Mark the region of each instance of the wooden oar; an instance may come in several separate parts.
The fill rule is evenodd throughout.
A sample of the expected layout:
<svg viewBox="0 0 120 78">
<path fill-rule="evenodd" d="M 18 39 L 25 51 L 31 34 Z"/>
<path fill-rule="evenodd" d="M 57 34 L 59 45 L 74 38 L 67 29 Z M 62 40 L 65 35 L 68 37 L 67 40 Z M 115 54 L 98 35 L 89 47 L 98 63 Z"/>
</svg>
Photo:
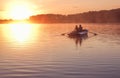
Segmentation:
<svg viewBox="0 0 120 78">
<path fill-rule="evenodd" d="M 67 33 L 63 33 L 60 35 L 64 36 L 70 33 L 71 32 L 65 32 Z"/>
<path fill-rule="evenodd" d="M 63 36 L 67 33 L 63 33 L 60 35 L 64 35 Z"/>
<path fill-rule="evenodd" d="M 97 35 L 99 34 L 92 32 L 88 32 L 93 34 L 95 35 Z"/>
<path fill-rule="evenodd" d="M 69 33 L 63 33 L 60 35 L 64 36 L 68 34 Z"/>
</svg>

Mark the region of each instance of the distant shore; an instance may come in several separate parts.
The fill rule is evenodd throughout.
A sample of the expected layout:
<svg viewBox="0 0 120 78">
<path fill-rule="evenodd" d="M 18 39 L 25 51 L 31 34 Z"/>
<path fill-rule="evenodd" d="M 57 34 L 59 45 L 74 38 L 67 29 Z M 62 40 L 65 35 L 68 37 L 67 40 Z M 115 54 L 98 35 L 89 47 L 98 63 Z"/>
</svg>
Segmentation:
<svg viewBox="0 0 120 78">
<path fill-rule="evenodd" d="M 116 9 L 108 10 L 95 11 L 91 11 L 82 13 L 74 14 L 65 15 L 57 14 L 41 14 L 33 16 L 29 16 L 31 17 L 26 21 L 30 21 L 32 23 L 120 23 L 120 8 Z M 1 25 L 3 23 L 8 23 L 16 21 L 17 20 L 11 20 L 13 19 L 6 20 L 6 19 L 4 20 L 0 20 Z"/>
</svg>

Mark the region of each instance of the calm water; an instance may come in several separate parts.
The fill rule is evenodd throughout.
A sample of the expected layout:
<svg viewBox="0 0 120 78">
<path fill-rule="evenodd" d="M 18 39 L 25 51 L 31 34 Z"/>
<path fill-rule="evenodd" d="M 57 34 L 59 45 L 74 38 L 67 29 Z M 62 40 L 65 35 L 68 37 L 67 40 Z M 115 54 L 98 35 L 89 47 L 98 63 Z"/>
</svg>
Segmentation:
<svg viewBox="0 0 120 78">
<path fill-rule="evenodd" d="M 99 34 L 95 36 L 94 34 L 90 33 L 89 32 L 88 37 L 82 38 L 70 38 L 66 35 L 62 36 L 61 34 L 63 33 L 67 33 L 73 30 L 76 24 L 24 24 L 1 24 L 0 27 L 0 78 L 120 78 L 120 24 L 82 24 L 84 28 L 89 29 L 91 33 L 92 32 Z"/>
</svg>

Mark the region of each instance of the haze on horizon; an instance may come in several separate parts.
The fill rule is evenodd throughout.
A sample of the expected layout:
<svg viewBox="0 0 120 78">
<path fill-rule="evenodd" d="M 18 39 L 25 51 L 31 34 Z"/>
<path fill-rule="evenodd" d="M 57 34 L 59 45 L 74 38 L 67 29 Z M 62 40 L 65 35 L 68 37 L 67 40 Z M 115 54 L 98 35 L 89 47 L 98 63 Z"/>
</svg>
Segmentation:
<svg viewBox="0 0 120 78">
<path fill-rule="evenodd" d="M 27 18 L 32 15 L 43 14 L 47 14 L 51 13 L 56 14 L 69 14 L 80 13 L 90 11 L 107 10 L 111 9 L 120 8 L 120 0 L 0 0 L 0 19 L 4 19 L 8 18 L 13 19 L 11 18 L 16 19 L 23 19 Z"/>
</svg>

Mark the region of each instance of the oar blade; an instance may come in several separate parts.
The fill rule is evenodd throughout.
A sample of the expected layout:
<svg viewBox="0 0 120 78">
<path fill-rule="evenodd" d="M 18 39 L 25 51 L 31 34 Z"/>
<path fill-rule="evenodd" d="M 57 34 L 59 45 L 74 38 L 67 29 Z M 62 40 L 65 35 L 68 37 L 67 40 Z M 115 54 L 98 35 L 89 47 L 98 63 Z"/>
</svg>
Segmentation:
<svg viewBox="0 0 120 78">
<path fill-rule="evenodd" d="M 63 33 L 61 35 L 63 36 L 67 33 Z"/>
</svg>

